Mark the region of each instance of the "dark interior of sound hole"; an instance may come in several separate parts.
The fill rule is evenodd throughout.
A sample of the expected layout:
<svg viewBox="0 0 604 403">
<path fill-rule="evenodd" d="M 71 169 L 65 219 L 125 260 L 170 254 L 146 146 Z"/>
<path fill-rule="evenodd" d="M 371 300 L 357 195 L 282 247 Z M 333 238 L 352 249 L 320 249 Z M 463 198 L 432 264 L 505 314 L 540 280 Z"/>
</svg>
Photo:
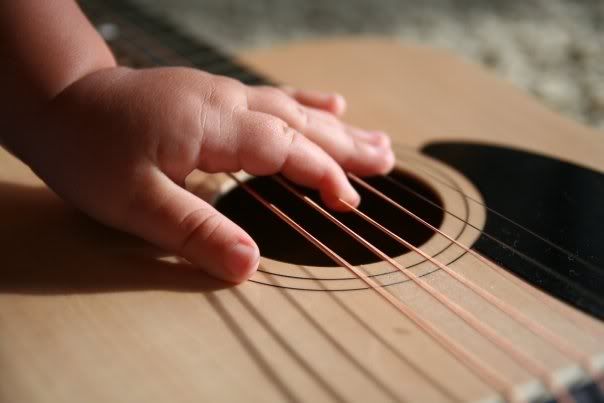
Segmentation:
<svg viewBox="0 0 604 403">
<path fill-rule="evenodd" d="M 273 259 L 294 264 L 321 266 L 337 266 L 334 262 L 322 252 L 252 197 L 242 187 L 235 187 L 218 200 L 217 209 L 237 223 L 255 239 L 263 256 Z M 355 266 L 380 261 L 378 257 L 309 206 L 297 198 L 270 177 L 255 177 L 246 182 L 265 198 L 277 206 L 312 234 Z M 395 183 L 383 177 L 366 178 L 367 182 L 438 228 L 443 221 L 443 211 L 436 206 L 442 207 L 442 201 L 431 188 L 417 179 L 402 172 L 393 172 L 389 176 Z M 434 235 L 431 230 L 375 195 L 359 186 L 355 186 L 362 197 L 361 210 L 371 217 L 414 245 L 419 247 Z M 336 217 L 370 242 L 392 257 L 406 253 L 408 249 L 353 213 L 333 213 Z M 319 198 L 318 193 L 305 188 L 297 188 L 318 202 Z M 413 193 L 419 193 L 437 206 L 432 205 Z"/>
</svg>

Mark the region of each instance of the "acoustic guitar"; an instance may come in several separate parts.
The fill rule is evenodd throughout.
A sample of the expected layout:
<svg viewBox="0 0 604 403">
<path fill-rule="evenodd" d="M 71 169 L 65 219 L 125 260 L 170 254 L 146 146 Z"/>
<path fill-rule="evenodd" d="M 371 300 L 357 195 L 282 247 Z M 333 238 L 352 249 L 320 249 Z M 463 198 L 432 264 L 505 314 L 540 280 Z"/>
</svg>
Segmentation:
<svg viewBox="0 0 604 403">
<path fill-rule="evenodd" d="M 516 402 L 602 402 L 604 397 L 604 135 L 559 116 L 515 88 L 482 69 L 441 50 L 405 45 L 383 38 L 329 40 L 299 43 L 230 57 L 175 30 L 165 22 L 121 1 L 85 1 L 81 4 L 123 62 L 136 66 L 187 65 L 239 79 L 249 84 L 276 83 L 343 92 L 350 104 L 347 120 L 363 127 L 383 129 L 392 135 L 397 157 L 396 169 L 388 176 L 350 179 L 364 197 L 359 209 L 342 215 L 323 209 L 314 193 L 274 177 L 194 173 L 187 180 L 188 189 L 213 203 L 257 239 L 262 255 L 259 271 L 245 284 L 233 286 L 208 277 L 180 259 L 95 222 L 64 204 L 22 163 L 0 150 L 0 245 L 0 402 Z"/>
</svg>

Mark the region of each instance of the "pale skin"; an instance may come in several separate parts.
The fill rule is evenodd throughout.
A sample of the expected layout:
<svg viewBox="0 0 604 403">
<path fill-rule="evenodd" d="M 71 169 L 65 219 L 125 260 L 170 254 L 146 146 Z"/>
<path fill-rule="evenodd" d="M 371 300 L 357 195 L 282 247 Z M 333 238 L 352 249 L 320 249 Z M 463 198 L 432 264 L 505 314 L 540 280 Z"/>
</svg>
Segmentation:
<svg viewBox="0 0 604 403">
<path fill-rule="evenodd" d="M 345 101 L 340 95 L 287 88 L 251 87 L 231 79 L 188 68 L 131 69 L 117 65 L 111 52 L 73 0 L 22 0 L 0 2 L 0 58 L 6 62 L 1 65 L 2 144 L 26 163 L 64 200 L 101 222 L 140 237 L 166 250 L 179 255 L 213 276 L 237 283 L 249 278 L 258 267 L 259 248 L 247 233 L 204 201 L 183 188 L 185 177 L 196 169 L 211 173 L 245 171 L 253 175 L 281 174 L 298 184 L 318 190 L 324 203 L 333 210 L 347 210 L 341 199 L 358 206 L 359 196 L 347 180 L 345 170 L 364 176 L 389 172 L 395 160 L 387 134 L 376 131 L 367 131 L 344 124 L 339 118 L 345 111 Z"/>
</svg>

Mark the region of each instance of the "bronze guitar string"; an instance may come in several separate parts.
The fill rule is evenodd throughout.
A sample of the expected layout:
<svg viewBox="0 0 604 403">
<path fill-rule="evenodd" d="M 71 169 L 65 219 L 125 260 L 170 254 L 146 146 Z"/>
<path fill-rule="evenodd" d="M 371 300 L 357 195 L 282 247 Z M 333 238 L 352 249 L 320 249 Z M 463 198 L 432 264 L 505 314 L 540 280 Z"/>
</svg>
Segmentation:
<svg viewBox="0 0 604 403">
<path fill-rule="evenodd" d="M 462 276 L 392 232 L 354 207 L 353 211 L 378 228 L 389 236 L 432 262 L 487 301 L 505 313 L 519 323 L 527 327 L 530 331 L 546 340 L 559 351 L 574 360 L 579 361 L 588 374 L 602 383 L 602 376 L 592 364 L 586 355 L 547 328 L 537 322 L 533 321 L 521 312 Z M 349 172 L 348 176 L 355 182 L 419 222 L 457 245 L 480 261 L 491 270 L 500 275 L 500 270 L 496 270 L 491 262 L 483 256 L 432 225 L 360 178 Z"/>
<path fill-rule="evenodd" d="M 484 368 L 479 359 L 467 351 L 460 345 L 458 349 L 453 351 L 454 356 L 465 365 L 470 367 L 474 372 L 478 371 L 479 378 L 483 379 L 497 391 L 507 390 L 511 391 L 514 386 L 498 378 L 497 373 L 492 373 L 488 368 Z M 192 65 L 189 61 L 174 53 L 170 48 L 166 50 L 176 55 L 176 57 L 171 57 L 170 61 L 156 55 L 145 46 L 140 46 L 137 42 L 127 39 L 128 51 L 138 54 L 149 60 L 154 64 L 169 64 L 173 62 L 180 64 Z M 414 320 L 417 325 L 429 333 L 431 326 L 426 322 L 411 312 L 407 312 Z M 441 334 L 434 334 L 432 337 L 444 347 L 446 351 L 452 350 L 447 347 L 449 341 L 447 337 Z M 370 283 L 379 290 L 378 293 L 384 297 L 396 306 L 398 302 L 391 297 L 376 284 L 369 279 Z M 118 21 L 127 22 L 118 15 L 114 13 L 109 14 Z M 343 264 L 336 260 L 336 264 Z M 294 228 L 300 232 L 300 230 L 294 226 Z M 139 30 L 144 35 L 144 31 Z M 120 44 L 125 44 L 121 40 Z M 364 273 L 358 273 L 362 276 Z M 332 257 L 329 253 L 328 256 Z"/>
<path fill-rule="evenodd" d="M 503 214 L 486 205 L 482 202 L 465 193 L 461 190 L 444 181 L 424 168 L 418 168 L 424 173 L 443 185 L 456 192 L 465 198 L 483 207 L 490 212 L 507 221 L 540 240 L 546 243 L 550 246 L 562 252 L 568 256 L 580 262 L 592 271 L 600 272 L 603 269 L 599 267 L 557 244 L 509 218 Z M 393 183 L 399 183 L 386 175 L 384 176 Z"/>
<path fill-rule="evenodd" d="M 135 46 L 134 48 L 139 50 L 141 54 L 144 54 L 147 58 L 151 59 L 154 63 L 160 62 L 161 65 L 162 59 L 163 58 L 160 58 L 155 55 L 154 56 L 152 52 L 147 51 L 145 48 L 141 48 L 140 46 Z M 180 64 L 184 64 L 191 65 L 191 63 L 185 58 L 178 55 L 177 58 L 172 58 Z M 518 281 L 523 285 L 526 287 L 530 287 L 520 280 L 516 280 Z M 389 179 L 391 178 L 385 177 Z M 141 31 L 141 32 L 145 33 L 142 31 Z M 509 273 L 504 273 L 507 274 Z M 535 290 L 538 291 L 540 290 Z"/>
<path fill-rule="evenodd" d="M 462 403 L 464 399 L 460 398 L 455 391 L 452 390 L 444 384 L 440 382 L 440 378 L 421 367 L 408 358 L 402 353 L 378 331 L 373 328 L 370 324 L 363 320 L 355 310 L 338 297 L 338 293 L 327 292 L 330 290 L 319 279 L 313 278 L 313 275 L 305 265 L 298 265 L 299 269 L 312 279 L 323 292 L 327 291 L 326 295 L 345 312 L 360 326 L 390 351 L 390 353 L 412 368 L 412 370 L 426 381 L 435 389 L 443 395 L 449 398 L 454 402 Z M 289 289 L 282 286 L 277 276 L 271 276 L 268 280 L 271 285 L 281 289 L 285 295 Z M 261 264 L 259 271 L 263 268 Z"/>
<path fill-rule="evenodd" d="M 102 6 L 105 13 L 111 16 L 111 18 L 124 23 L 119 26 L 126 26 L 125 35 L 120 34 L 121 38 L 126 40 L 118 42 L 121 44 L 128 44 L 131 51 L 139 54 L 146 58 L 151 65 L 161 65 L 184 64 L 190 66 L 196 66 L 187 57 L 179 53 L 168 47 L 160 45 L 156 42 L 146 44 L 144 39 L 149 36 L 140 28 L 135 24 L 128 23 L 127 21 L 115 12 L 111 10 L 111 6 L 107 5 Z M 523 258 L 527 259 L 538 266 L 543 270 L 549 269 L 538 262 L 535 261 L 529 257 L 518 252 Z M 217 73 L 228 74 L 227 70 Z M 136 39 L 143 43 L 143 45 L 132 39 Z M 581 287 L 574 283 L 573 287 Z M 452 188 L 448 183 L 444 185 Z M 387 179 L 392 179 L 387 176 L 383 177 Z M 551 272 L 556 277 L 557 273 Z M 127 34 L 133 34 L 132 38 Z M 582 289 L 580 291 L 588 291 Z"/>
<path fill-rule="evenodd" d="M 113 11 L 110 11 L 108 6 L 103 6 L 104 11 L 118 21 L 125 23 L 126 28 L 124 37 L 125 42 L 120 41 L 121 44 L 125 43 L 129 45 L 130 50 L 143 56 L 148 59 L 151 64 L 160 65 L 168 65 L 177 64 L 181 65 L 196 66 L 187 57 L 165 46 L 158 46 L 156 42 L 152 43 L 157 46 L 152 46 L 150 42 L 147 45 L 144 39 L 148 37 L 144 31 L 134 24 L 128 24 L 126 20 Z M 548 267 L 518 251 L 516 251 L 522 258 L 529 261 L 533 264 L 557 278 L 561 276 L 554 271 L 551 271 Z M 595 297 L 591 292 L 585 289 L 575 282 L 571 282 L 570 286 L 591 298 Z M 222 74 L 228 74 L 230 71 L 224 70 L 216 72 Z M 523 227 L 502 215 L 502 217 L 518 226 Z M 462 192 L 443 182 L 447 186 L 459 192 L 466 197 Z M 531 235 L 541 239 L 538 235 L 528 231 Z M 131 39 L 137 39 L 142 42 L 142 45 L 133 40 Z M 393 181 L 390 177 L 384 175 L 384 178 L 389 179 Z M 558 245 L 552 245 L 558 249 L 561 249 Z M 562 249 L 565 253 L 570 254 L 570 252 Z M 478 229 L 483 235 L 490 237 Z M 434 176 L 432 173 L 426 172 L 429 175 Z M 434 179 L 442 182 L 439 178 Z M 128 34 L 134 35 L 130 38 Z M 150 50 L 154 48 L 155 52 Z"/>
<path fill-rule="evenodd" d="M 482 236 L 511 251 L 520 258 L 557 279 L 562 281 L 585 298 L 595 302 L 600 298 L 590 290 L 586 289 L 583 285 L 570 279 L 564 278 L 561 274 L 503 241 L 484 231 L 462 218 L 427 199 L 404 184 L 394 179 L 387 175 L 381 177 L 399 188 L 407 191 L 465 224 L 480 232 Z M 418 170 L 426 174 L 436 181 L 459 194 L 465 199 L 484 207 L 488 211 L 492 212 L 524 231 L 533 237 L 564 253 L 570 259 L 583 262 L 583 260 L 565 249 L 544 238 L 511 219 L 485 205 L 479 201 L 465 194 L 459 187 L 446 182 L 425 168 L 418 168 Z M 592 333 L 598 333 L 600 337 L 604 337 L 604 331 L 595 328 L 592 323 L 587 322 L 578 326 L 583 327 L 590 327 L 593 331 Z M 590 266 L 588 262 L 583 264 L 590 270 L 597 270 L 596 266 Z M 560 313 L 564 315 L 559 308 L 554 308 Z M 547 305 L 553 305 L 548 300 Z M 563 302 L 559 301 L 562 306 L 565 306 Z M 511 272 L 509 276 L 514 276 Z"/>
<path fill-rule="evenodd" d="M 411 271 L 407 270 L 403 266 L 348 227 L 307 196 L 303 195 L 279 177 L 274 176 L 273 179 L 294 195 L 302 200 L 379 257 L 384 261 L 393 266 L 426 292 L 454 313 L 475 330 L 502 350 L 513 356 L 516 361 L 529 368 L 532 373 L 541 379 L 550 388 L 551 392 L 563 402 L 573 401 L 565 387 L 557 385 L 544 366 L 517 348 L 507 340 L 498 336 L 495 330 L 485 325 L 475 316 L 431 286 L 424 280 Z M 408 242 L 404 241 L 406 246 L 446 271 L 451 273 L 452 270 Z M 364 219 L 375 225 L 377 223 L 348 203 L 341 199 L 339 200 Z M 381 230 L 386 229 L 378 224 Z"/>
<path fill-rule="evenodd" d="M 524 289 L 549 307 L 553 310 L 557 311 L 560 316 L 583 330 L 595 341 L 599 341 L 604 339 L 604 330 L 597 327 L 591 322 L 584 320 L 580 320 L 569 312 L 575 312 L 584 315 L 581 311 L 574 311 L 565 303 L 548 295 L 542 291 L 528 283 L 522 280 L 512 273 L 500 268 L 485 256 L 480 255 L 499 275 L 514 283 L 518 286 Z M 515 251 L 513 247 L 485 232 L 456 214 L 446 209 L 435 203 L 408 186 L 394 179 L 387 175 L 381 177 L 398 187 L 413 195 L 419 199 L 425 202 L 478 231 L 484 236 L 494 241 L 500 245 Z M 471 253 L 476 251 L 471 249 Z M 596 333 L 600 339 L 595 336 Z"/>
<path fill-rule="evenodd" d="M 484 364 L 472 353 L 443 333 L 418 315 L 402 302 L 389 293 L 378 283 L 329 248 L 283 212 L 276 206 L 265 199 L 245 183 L 232 174 L 227 174 L 234 180 L 249 194 L 260 203 L 267 208 L 328 256 L 337 264 L 349 270 L 395 308 L 402 313 L 451 354 L 498 392 L 505 396 L 509 401 L 516 401 L 513 391 L 514 386 L 504 379 L 500 375 Z"/>
<path fill-rule="evenodd" d="M 457 273 L 448 267 L 414 246 L 354 207 L 350 206 L 355 213 L 381 230 L 392 238 L 418 253 L 435 264 L 453 277 L 516 321 L 524 325 L 534 334 L 545 339 L 560 352 L 573 360 L 578 361 L 583 368 L 604 392 L 604 376 L 592 364 L 589 358 L 583 353 L 551 331 L 537 322 L 533 321 L 516 309 Z M 495 265 L 477 252 L 470 249 L 436 228 L 364 181 L 350 173 L 351 178 L 356 182 L 414 218 L 438 233 L 450 240 L 481 261 L 496 273 L 501 275 L 501 269 L 495 269 Z"/>
</svg>

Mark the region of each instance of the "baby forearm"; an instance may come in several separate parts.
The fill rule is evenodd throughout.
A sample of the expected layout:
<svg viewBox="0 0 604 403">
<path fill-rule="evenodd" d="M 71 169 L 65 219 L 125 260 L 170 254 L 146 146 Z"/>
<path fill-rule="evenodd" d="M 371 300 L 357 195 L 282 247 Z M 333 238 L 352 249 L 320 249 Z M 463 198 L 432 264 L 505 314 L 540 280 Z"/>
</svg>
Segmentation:
<svg viewBox="0 0 604 403">
<path fill-rule="evenodd" d="M 91 73 L 104 68 L 115 66 L 115 61 L 112 53 L 81 11 L 74 0 L 21 0 L 0 2 L 0 59 L 4 61 L 0 66 L 0 107 L 3 124 L 0 131 L 3 143 L 10 143 L 10 136 L 18 136 L 22 123 L 36 116 L 46 103 L 75 81 Z"/>
</svg>

